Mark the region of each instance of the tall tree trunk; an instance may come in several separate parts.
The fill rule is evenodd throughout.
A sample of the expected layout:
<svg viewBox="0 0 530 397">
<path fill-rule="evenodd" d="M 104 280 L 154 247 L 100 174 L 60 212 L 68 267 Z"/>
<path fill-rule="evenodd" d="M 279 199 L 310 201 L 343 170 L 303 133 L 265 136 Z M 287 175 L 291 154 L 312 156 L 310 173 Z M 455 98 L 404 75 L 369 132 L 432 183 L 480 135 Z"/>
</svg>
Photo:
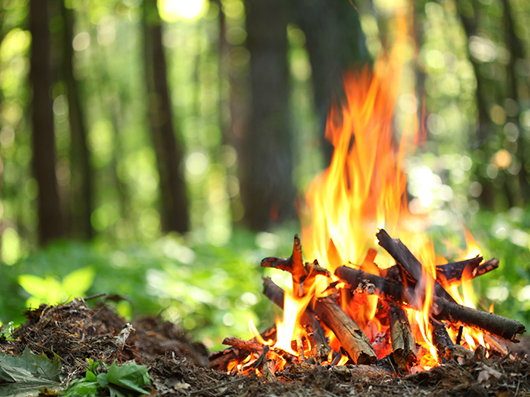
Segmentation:
<svg viewBox="0 0 530 397">
<path fill-rule="evenodd" d="M 144 50 L 145 68 L 147 88 L 148 116 L 152 137 L 156 153 L 160 182 L 162 228 L 164 232 L 173 231 L 183 233 L 189 231 L 188 201 L 182 167 L 184 153 L 181 143 L 177 141 L 173 123 L 170 98 L 168 89 L 166 60 L 162 40 L 162 26 L 156 0 L 143 0 Z"/>
<path fill-rule="evenodd" d="M 65 7 L 64 0 L 59 0 L 63 22 L 63 76 L 66 84 L 69 112 L 69 118 L 71 138 L 72 192 L 72 234 L 83 239 L 92 239 L 95 233 L 91 221 L 93 206 L 94 189 L 92 168 L 90 164 L 90 153 L 87 143 L 87 130 L 85 122 L 84 110 L 81 101 L 78 82 L 74 75 L 73 60 L 74 56 L 73 47 L 74 19 L 73 10 Z"/>
<path fill-rule="evenodd" d="M 343 92 L 342 73 L 353 67 L 359 67 L 370 61 L 364 34 L 361 28 L 358 12 L 350 2 L 346 1 L 312 0 L 299 0 L 294 2 L 296 20 L 306 37 L 306 44 L 312 71 L 311 76 L 314 94 L 314 102 L 318 113 L 321 135 L 320 142 L 323 152 L 326 166 L 330 163 L 333 152 L 333 146 L 324 138 L 327 115 L 332 101 L 340 102 Z"/>
<path fill-rule="evenodd" d="M 31 108 L 32 112 L 32 126 L 33 130 L 32 137 L 33 154 L 32 161 L 33 171 L 39 188 L 38 203 L 38 236 L 40 245 L 44 245 L 54 239 L 65 237 L 65 232 L 60 207 L 57 180 L 55 170 L 56 164 L 53 107 L 51 96 L 50 59 L 50 39 L 48 5 L 48 0 L 30 0 L 29 17 L 29 25 L 32 38 L 29 79 L 33 90 L 33 95 Z"/>
<path fill-rule="evenodd" d="M 484 148 L 489 138 L 489 132 L 492 128 L 492 124 L 489 116 L 485 82 L 481 75 L 478 62 L 474 59 L 469 50 L 468 45 L 468 58 L 472 65 L 476 80 L 476 91 L 475 95 L 477 110 L 477 130 L 474 142 L 469 145 L 473 148 Z M 477 20 L 479 16 L 473 1 L 468 2 L 456 1 L 457 10 L 463 27 L 468 39 L 476 34 L 477 28 Z M 480 197 L 480 201 L 482 205 L 489 209 L 494 209 L 495 203 L 496 188 L 490 179 L 483 176 L 478 172 L 476 176 L 483 189 Z"/>
<path fill-rule="evenodd" d="M 522 41 L 515 32 L 515 27 L 513 11 L 509 0 L 502 0 L 504 20 L 506 28 L 505 31 L 506 35 L 505 39 L 506 45 L 510 53 L 510 59 L 507 67 L 508 85 L 508 97 L 516 101 L 518 106 L 521 107 L 521 100 L 519 92 L 520 88 L 524 86 L 528 92 L 530 88 L 526 78 L 518 78 L 517 63 L 525 60 L 524 46 Z M 518 204 L 523 204 L 530 199 L 530 192 L 529 169 L 530 163 L 528 159 L 528 144 L 519 119 L 519 108 L 515 114 L 510 114 L 508 120 L 517 126 L 519 133 L 516 140 L 517 144 L 516 157 L 521 163 L 519 174 L 514 177 L 518 179 L 513 182 L 517 185 L 518 191 Z"/>
<path fill-rule="evenodd" d="M 289 122 L 289 76 L 287 58 L 287 39 L 286 32 L 288 20 L 288 2 L 284 0 L 245 0 L 246 10 L 247 47 L 250 53 L 251 105 L 249 124 L 239 148 L 239 168 L 242 200 L 245 212 L 243 220 L 246 225 L 255 230 L 264 230 L 271 226 L 272 222 L 285 219 L 294 215 L 294 190 L 292 178 L 292 140 Z"/>
</svg>

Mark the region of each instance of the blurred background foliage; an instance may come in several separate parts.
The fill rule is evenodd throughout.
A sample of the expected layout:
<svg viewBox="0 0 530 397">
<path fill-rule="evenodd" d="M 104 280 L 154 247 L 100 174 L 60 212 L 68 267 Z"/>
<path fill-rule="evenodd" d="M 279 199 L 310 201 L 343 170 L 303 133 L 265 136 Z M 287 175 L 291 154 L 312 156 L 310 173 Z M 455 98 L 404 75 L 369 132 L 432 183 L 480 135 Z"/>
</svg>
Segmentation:
<svg viewBox="0 0 530 397">
<path fill-rule="evenodd" d="M 329 161 L 332 150 L 323 139 L 325 116 L 333 99 L 340 101 L 341 72 L 370 64 L 391 41 L 397 2 L 388 0 L 339 0 L 158 0 L 1 0 L 0 5 L 0 187 L 1 277 L 0 320 L 21 322 L 23 307 L 42 301 L 57 302 L 76 296 L 106 292 L 124 297 L 115 303 L 123 316 L 159 313 L 191 330 L 210 347 L 217 347 L 225 335 L 245 336 L 248 316 L 267 327 L 273 320 L 275 310 L 261 296 L 259 260 L 268 255 L 289 256 L 293 235 L 299 231 L 294 204 L 296 196 Z M 499 257 L 500 269 L 475 281 L 480 299 L 495 303 L 496 311 L 530 325 L 529 147 L 530 143 L 530 3 L 520 0 L 414 1 L 410 15 L 409 60 L 403 74 L 403 86 L 416 89 L 416 96 L 404 89 L 396 105 L 396 126 L 404 115 L 417 114 L 428 138 L 407 162 L 409 203 L 412 213 L 429 213 L 439 254 L 451 256 L 446 242 L 462 248 L 464 224 L 474 233 L 486 257 Z M 36 117 L 49 108 L 51 127 Z M 51 146 L 36 144 L 35 137 L 47 138 Z M 38 175 L 44 169 L 52 169 L 46 181 Z M 44 57 L 31 52 L 50 47 Z M 46 36 L 49 44 L 31 46 Z M 37 10 L 44 3 L 47 15 Z M 49 81 L 39 80 L 39 70 Z"/>
</svg>

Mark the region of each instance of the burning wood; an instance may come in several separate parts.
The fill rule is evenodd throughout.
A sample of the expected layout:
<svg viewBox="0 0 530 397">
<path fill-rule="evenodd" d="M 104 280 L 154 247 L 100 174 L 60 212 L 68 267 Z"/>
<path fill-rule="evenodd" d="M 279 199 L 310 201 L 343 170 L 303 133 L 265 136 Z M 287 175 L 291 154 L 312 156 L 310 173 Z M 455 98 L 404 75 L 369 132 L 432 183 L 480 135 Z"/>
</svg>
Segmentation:
<svg viewBox="0 0 530 397">
<path fill-rule="evenodd" d="M 305 305 L 298 316 L 303 333 L 292 337 L 290 345 L 294 349 L 281 354 L 273 352 L 284 351 L 276 349 L 269 351 L 268 345 L 275 343 L 275 327 L 249 341 L 227 337 L 223 343 L 233 346 L 229 350 L 217 355 L 212 362 L 214 368 L 230 367 L 230 363 L 242 363 L 249 354 L 254 354 L 254 358 L 245 362 L 245 370 L 258 368 L 253 364 L 258 354 L 263 361 L 280 357 L 283 362 L 301 361 L 337 364 L 343 351 L 354 364 L 374 364 L 378 358 L 372 344 L 377 342 L 368 338 L 356 321 L 336 301 L 340 291 L 350 291 L 352 299 L 346 301 L 338 299 L 342 305 L 350 301 L 356 304 L 363 301 L 355 297 L 359 295 L 374 295 L 382 299 L 375 316 L 387 322 L 392 348 L 392 357 L 398 368 L 406 372 L 418 362 L 418 348 L 405 310 L 421 310 L 428 292 L 419 287 L 425 277 L 422 265 L 401 241 L 390 237 L 383 229 L 377 233 L 380 244 L 396 259 L 397 265 L 380 272 L 383 276 L 373 274 L 348 266 L 340 266 L 334 272 L 339 281 L 328 282 L 323 294 L 308 288 L 315 284 L 317 276 L 331 277 L 330 273 L 316 262 L 303 264 L 300 240 L 295 236 L 293 254 L 289 259 L 269 257 L 262 261 L 262 266 L 285 270 L 292 273 L 294 288 L 299 294 L 293 298 L 299 300 L 309 297 L 311 302 Z M 459 324 L 485 331 L 490 347 L 506 354 L 505 350 L 492 335 L 516 342 L 517 335 L 525 331 L 524 326 L 516 321 L 458 304 L 441 285 L 433 282 L 432 307 L 429 314 L 433 344 L 439 360 L 449 360 L 459 355 L 457 348 L 466 351 L 465 357 L 472 353 L 459 345 L 462 331 L 465 327 L 461 325 L 457 345 L 453 341 L 445 328 L 444 320 L 455 326 Z M 435 271 L 445 284 L 459 282 L 465 274 L 472 278 L 498 267 L 498 260 L 494 259 L 482 263 L 482 257 L 478 256 L 471 259 L 438 266 Z M 283 309 L 287 293 L 266 276 L 263 280 L 264 293 L 274 304 Z M 338 341 L 333 356 L 324 328 L 331 331 Z M 374 262 L 375 255 L 370 251 L 364 261 Z M 274 363 L 268 364 L 274 368 L 284 368 L 285 364 Z"/>
<path fill-rule="evenodd" d="M 390 331 L 393 354 L 393 357 L 400 370 L 407 371 L 416 361 L 416 347 L 414 339 L 408 319 L 403 309 L 398 305 L 393 302 L 384 302 L 383 308 L 388 314 L 390 322 Z"/>
<path fill-rule="evenodd" d="M 412 234 L 406 227 L 414 217 L 408 209 L 406 171 L 402 168 L 405 161 L 407 142 L 417 141 L 419 132 L 416 128 L 411 133 L 395 134 L 393 113 L 399 90 L 399 76 L 404 63 L 406 36 L 401 29 L 407 23 L 402 19 L 394 48 L 384 59 L 377 60 L 372 71 L 346 78 L 345 97 L 341 109 L 331 109 L 326 135 L 335 149 L 329 168 L 311 183 L 301 213 L 311 215 L 303 225 L 303 241 L 311 261 L 304 262 L 301 240 L 295 235 L 292 255 L 288 258 L 269 257 L 262 260 L 261 266 L 291 272 L 293 284 L 293 291 L 284 291 L 268 279 L 264 279 L 264 294 L 283 310 L 283 318 L 276 323 L 276 340 L 261 338 L 256 330 L 253 341 L 271 347 L 265 358 L 273 362 L 270 367 L 285 372 L 297 361 L 300 368 L 313 359 L 323 365 L 338 366 L 348 363 L 371 365 L 376 362 L 389 362 L 403 372 L 420 371 L 438 365 L 441 359 L 454 360 L 456 350 L 482 348 L 506 352 L 494 337 L 513 341 L 525 330 L 522 324 L 495 314 L 477 310 L 465 293 L 468 281 L 498 267 L 498 260 L 483 261 L 478 248 L 472 253 L 468 250 L 463 261 L 436 266 L 437 261 L 432 244 L 422 237 L 423 233 Z M 376 235 L 379 245 L 396 261 L 378 267 L 372 229 L 382 223 L 400 231 L 402 240 L 393 238 L 382 228 Z M 229 368 L 239 367 L 244 361 L 251 362 L 257 353 L 250 352 L 242 361 L 239 355 L 230 361 Z M 461 345 L 454 345 L 455 330 L 462 324 Z M 282 350 L 296 358 L 275 358 L 273 352 Z M 407 124 L 416 127 L 416 113 Z"/>
<path fill-rule="evenodd" d="M 435 295 L 433 297 L 433 308 L 434 306 L 433 318 L 440 320 L 448 320 L 455 323 L 462 323 L 479 329 L 507 340 L 517 342 L 516 335 L 525 332 L 525 327 L 517 321 L 505 318 L 495 314 L 460 305 Z M 392 301 L 398 304 L 409 306 L 417 310 L 421 309 L 415 302 L 415 294 L 414 290 L 394 281 L 345 266 L 341 266 L 336 270 L 335 274 L 342 280 L 346 282 L 353 287 L 366 280 L 373 284 L 376 287 L 374 293 L 384 299 Z"/>
<path fill-rule="evenodd" d="M 305 309 L 300 319 L 301 324 L 305 329 L 312 346 L 311 357 L 315 358 L 317 362 L 325 361 L 327 358 L 331 350 L 327 342 L 325 334 L 320 324 L 313 314 L 307 309 Z M 270 279 L 267 276 L 263 281 L 264 290 L 263 291 L 264 295 L 276 305 L 283 309 L 284 298 L 285 292 Z"/>
<path fill-rule="evenodd" d="M 354 320 L 350 318 L 332 298 L 328 296 L 317 300 L 314 309 L 313 309 L 322 322 L 328 326 L 334 333 L 341 343 L 342 348 L 346 351 L 355 364 L 371 364 L 377 362 L 377 357 L 373 348 L 369 340 Z"/>
</svg>

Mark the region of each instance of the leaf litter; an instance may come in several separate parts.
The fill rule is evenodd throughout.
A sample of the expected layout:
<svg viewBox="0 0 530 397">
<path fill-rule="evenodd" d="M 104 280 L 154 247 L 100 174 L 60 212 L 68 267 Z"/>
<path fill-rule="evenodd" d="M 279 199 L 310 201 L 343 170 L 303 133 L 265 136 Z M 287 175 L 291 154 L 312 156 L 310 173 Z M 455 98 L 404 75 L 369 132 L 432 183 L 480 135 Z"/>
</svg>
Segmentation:
<svg viewBox="0 0 530 397">
<path fill-rule="evenodd" d="M 271 377 L 261 377 L 254 374 L 246 376 L 234 375 L 208 368 L 208 352 L 202 344 L 195 342 L 179 327 L 158 317 L 146 317 L 129 324 L 109 307 L 103 304 L 92 309 L 80 298 L 67 303 L 51 306 L 42 305 L 25 313 L 27 321 L 0 342 L 0 395 L 8 397 L 47 395 L 76 396 L 137 396 L 147 394 L 151 396 L 206 396 L 210 397 L 231 396 L 290 396 L 432 396 L 530 396 L 530 363 L 528 359 L 528 340 L 524 339 L 517 358 L 511 356 L 486 358 L 484 352 L 477 351 L 473 357 L 465 358 L 413 375 L 402 374 L 384 366 L 360 366 L 326 367 L 310 365 L 301 365 L 291 372 L 276 373 Z M 71 389 L 63 391 L 69 384 Z"/>
</svg>

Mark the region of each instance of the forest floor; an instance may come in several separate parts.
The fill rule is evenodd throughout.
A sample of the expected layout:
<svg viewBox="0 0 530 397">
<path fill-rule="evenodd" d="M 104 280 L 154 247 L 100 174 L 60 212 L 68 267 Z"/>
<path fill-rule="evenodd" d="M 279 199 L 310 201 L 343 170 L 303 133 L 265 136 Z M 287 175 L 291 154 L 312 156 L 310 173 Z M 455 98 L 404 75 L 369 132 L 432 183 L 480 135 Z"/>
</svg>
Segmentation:
<svg viewBox="0 0 530 397">
<path fill-rule="evenodd" d="M 147 366 L 152 383 L 150 396 L 265 396 L 269 397 L 284 396 L 419 396 L 423 395 L 444 396 L 497 396 L 530 396 L 530 363 L 523 352 L 528 350 L 528 339 L 519 347 L 518 359 L 506 358 L 489 359 L 477 356 L 462 363 L 450 363 L 413 375 L 402 375 L 376 367 L 358 366 L 326 367 L 309 365 L 296 373 L 276 373 L 274 378 L 266 379 L 253 374 L 248 376 L 231 375 L 224 372 L 208 369 L 208 351 L 202 344 L 195 342 L 176 325 L 154 317 L 142 318 L 132 323 L 132 328 L 108 306 L 101 305 L 91 310 L 83 300 L 75 300 L 69 303 L 55 306 L 42 306 L 38 309 L 26 312 L 27 321 L 15 331 L 11 337 L 1 342 L 0 351 L 10 354 L 21 355 L 27 346 L 35 353 L 44 354 L 51 359 L 58 356 L 62 365 L 62 378 L 64 383 L 84 376 L 89 366 L 87 359 L 100 360 L 109 365 L 115 361 L 120 365 L 132 361 Z"/>
</svg>

